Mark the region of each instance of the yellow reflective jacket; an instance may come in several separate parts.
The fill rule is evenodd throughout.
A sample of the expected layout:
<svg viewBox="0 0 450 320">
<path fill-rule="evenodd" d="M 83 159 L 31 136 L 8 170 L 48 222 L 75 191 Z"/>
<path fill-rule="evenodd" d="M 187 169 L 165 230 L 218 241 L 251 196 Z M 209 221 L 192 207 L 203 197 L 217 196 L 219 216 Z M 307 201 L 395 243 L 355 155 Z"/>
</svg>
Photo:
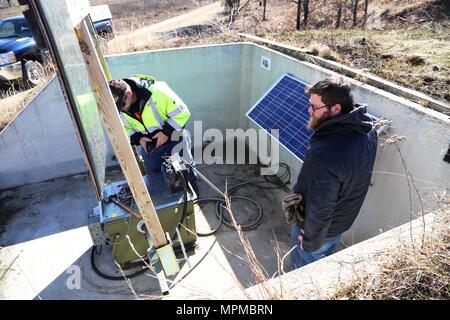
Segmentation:
<svg viewBox="0 0 450 320">
<path fill-rule="evenodd" d="M 143 107 L 140 116 L 141 117 L 123 112 L 120 113 L 125 130 L 132 144 L 139 144 L 139 139 L 144 135 L 150 136 L 158 131 L 163 131 L 169 138 L 174 130 L 178 130 L 183 129 L 190 117 L 190 113 L 186 105 L 176 93 L 172 91 L 166 83 L 162 81 L 157 81 L 154 77 L 142 75 L 137 75 L 124 81 L 131 80 L 149 91 L 151 95 Z"/>
</svg>

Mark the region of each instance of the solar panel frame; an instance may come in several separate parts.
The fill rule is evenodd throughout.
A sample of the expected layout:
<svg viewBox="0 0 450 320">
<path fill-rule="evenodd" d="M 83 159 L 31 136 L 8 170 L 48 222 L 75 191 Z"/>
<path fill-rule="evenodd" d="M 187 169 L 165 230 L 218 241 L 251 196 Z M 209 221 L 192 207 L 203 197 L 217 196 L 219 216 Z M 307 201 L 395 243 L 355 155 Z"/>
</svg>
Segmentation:
<svg viewBox="0 0 450 320">
<path fill-rule="evenodd" d="M 309 95 L 303 91 L 309 85 L 289 74 L 285 73 L 280 76 L 275 82 L 261 97 L 246 113 L 247 118 L 259 127 L 266 131 L 266 133 L 275 139 L 287 150 L 300 161 L 303 162 L 308 148 L 310 138 L 314 132 L 306 127 L 309 119 L 308 107 L 309 101 Z M 287 89 L 301 89 L 301 93 L 298 91 L 295 92 L 299 98 L 303 97 L 302 106 L 301 110 L 293 109 L 292 106 L 283 109 L 284 113 L 280 113 L 277 121 L 274 121 L 264 114 L 267 121 L 262 123 L 258 123 L 258 116 L 261 114 L 257 114 L 253 120 L 251 113 L 267 99 L 267 105 L 262 105 L 262 112 L 265 107 L 272 106 L 271 103 L 277 95 L 270 95 L 276 87 L 280 85 L 283 79 L 291 80 L 290 85 L 293 81 L 296 85 Z M 274 125 L 283 125 L 287 128 L 291 127 L 292 130 L 296 130 L 296 132 L 288 137 L 289 131 L 279 128 L 279 137 L 274 136 L 270 131 Z M 286 102 L 294 104 L 298 101 L 289 97 L 293 91 L 291 91 L 284 100 L 278 102 L 275 106 L 281 106 Z M 286 94 L 283 90 L 282 86 L 280 92 Z M 284 117 L 288 115 L 287 119 L 281 117 Z M 294 145 L 296 143 L 301 145 Z"/>
</svg>

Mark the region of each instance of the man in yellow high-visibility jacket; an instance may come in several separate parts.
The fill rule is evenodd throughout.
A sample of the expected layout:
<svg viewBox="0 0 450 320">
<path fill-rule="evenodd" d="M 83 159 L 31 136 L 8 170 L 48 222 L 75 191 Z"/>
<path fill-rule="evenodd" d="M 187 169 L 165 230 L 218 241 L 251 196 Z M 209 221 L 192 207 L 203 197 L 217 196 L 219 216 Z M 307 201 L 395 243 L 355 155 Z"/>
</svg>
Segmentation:
<svg viewBox="0 0 450 320">
<path fill-rule="evenodd" d="M 156 172 L 161 170 L 162 157 L 171 155 L 173 148 L 182 141 L 184 145 L 182 152 L 183 157 L 195 166 L 190 150 L 191 148 L 189 136 L 183 130 L 190 116 L 189 110 L 183 101 L 162 81 L 156 81 L 154 77 L 142 75 L 137 75 L 128 79 L 111 80 L 109 84 L 112 94 L 131 144 L 137 146 L 144 161 L 146 173 Z M 194 190 L 198 193 L 196 174 L 192 169 L 189 178 Z"/>
</svg>

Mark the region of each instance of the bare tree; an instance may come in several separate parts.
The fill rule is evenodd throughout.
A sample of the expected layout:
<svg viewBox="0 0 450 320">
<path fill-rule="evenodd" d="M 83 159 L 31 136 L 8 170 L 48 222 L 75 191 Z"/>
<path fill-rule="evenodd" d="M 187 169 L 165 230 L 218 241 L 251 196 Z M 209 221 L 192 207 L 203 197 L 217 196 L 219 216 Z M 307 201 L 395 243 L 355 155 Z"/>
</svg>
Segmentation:
<svg viewBox="0 0 450 320">
<path fill-rule="evenodd" d="M 301 12 L 302 2 L 303 1 L 299 0 L 297 2 L 297 15 L 296 30 L 300 30 L 301 26 Z"/>
<path fill-rule="evenodd" d="M 338 9 L 336 21 L 336 28 L 337 30 L 340 26 L 342 14 L 343 1 L 342 0 L 338 0 Z"/>
<path fill-rule="evenodd" d="M 358 6 L 359 0 L 353 0 L 353 28 L 356 27 L 357 23 L 357 16 Z"/>
<path fill-rule="evenodd" d="M 368 6 L 369 0 L 365 0 L 364 7 L 364 18 L 363 25 L 365 29 L 367 21 L 368 10 Z"/>
<path fill-rule="evenodd" d="M 304 20 L 304 26 L 308 25 L 307 24 L 309 12 L 309 0 L 303 0 L 303 4 Z"/>
<path fill-rule="evenodd" d="M 266 11 L 267 0 L 263 0 L 263 21 L 265 21 L 265 17 Z"/>
</svg>

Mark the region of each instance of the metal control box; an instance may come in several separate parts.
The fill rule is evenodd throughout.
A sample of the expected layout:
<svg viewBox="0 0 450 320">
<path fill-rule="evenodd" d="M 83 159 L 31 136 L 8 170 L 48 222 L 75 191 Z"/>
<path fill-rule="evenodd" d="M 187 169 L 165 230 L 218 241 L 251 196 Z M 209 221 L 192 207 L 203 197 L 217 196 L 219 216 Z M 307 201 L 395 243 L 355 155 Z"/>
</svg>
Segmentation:
<svg viewBox="0 0 450 320">
<path fill-rule="evenodd" d="M 108 244 L 112 245 L 113 258 L 125 269 L 141 257 L 145 259 L 149 245 L 145 235 L 142 231 L 142 218 L 139 218 L 125 210 L 115 203 L 107 200 L 112 196 L 123 195 L 123 191 L 127 186 L 127 182 L 123 180 L 104 185 L 104 197 L 97 207 L 93 208 L 92 212 L 89 217 L 89 228 L 91 236 L 95 245 Z M 184 198 L 184 191 L 174 193 L 170 192 L 162 174 L 158 172 L 144 177 L 144 179 L 163 229 L 172 239 L 176 238 L 176 229 L 183 214 Z M 193 201 L 196 197 L 189 184 L 186 215 L 179 229 L 184 246 L 189 249 L 194 246 L 197 240 Z M 140 212 L 132 199 L 129 206 L 135 212 Z M 176 251 L 181 249 L 179 241 L 174 241 L 173 246 Z"/>
</svg>

